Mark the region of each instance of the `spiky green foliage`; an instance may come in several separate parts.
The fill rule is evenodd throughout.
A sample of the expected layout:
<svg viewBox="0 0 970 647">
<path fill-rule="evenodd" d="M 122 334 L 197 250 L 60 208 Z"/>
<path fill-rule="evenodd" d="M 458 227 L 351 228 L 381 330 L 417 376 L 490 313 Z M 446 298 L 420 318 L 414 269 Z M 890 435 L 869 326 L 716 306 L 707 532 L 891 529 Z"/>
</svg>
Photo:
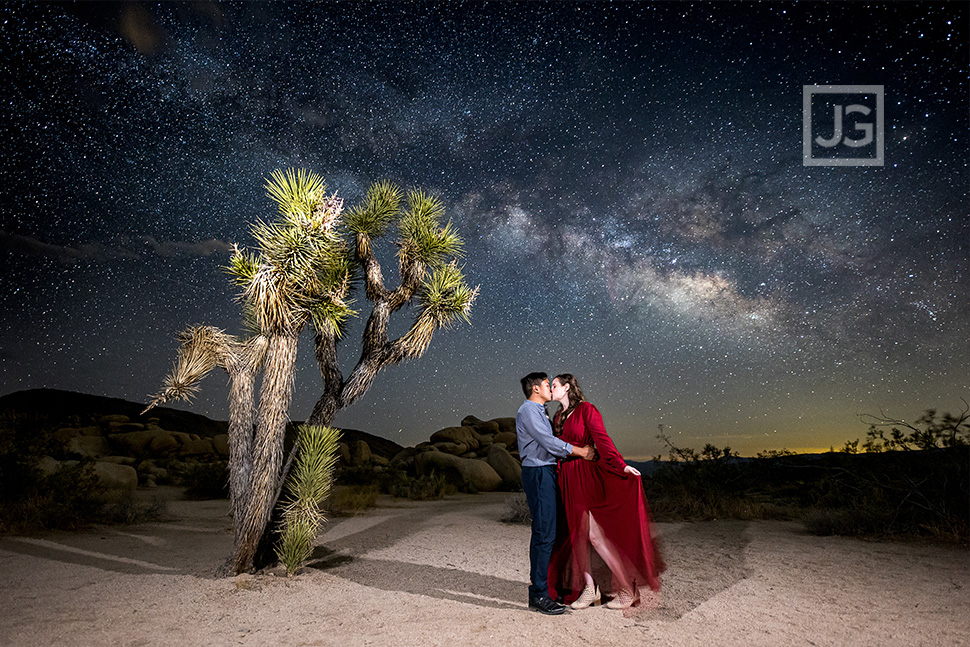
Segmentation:
<svg viewBox="0 0 970 647">
<path fill-rule="evenodd" d="M 179 334 L 180 348 L 177 361 L 165 379 L 162 391 L 158 393 L 142 414 L 155 406 L 174 399 L 190 400 L 198 390 L 198 383 L 212 370 L 219 366 L 226 367 L 234 352 L 235 338 L 222 330 L 209 326 L 193 326 Z"/>
<path fill-rule="evenodd" d="M 313 212 L 316 207 L 325 195 L 326 186 L 322 178 L 316 174 L 304 169 L 288 169 L 285 173 L 278 169 L 271 174 L 272 180 L 267 180 L 265 186 L 269 195 L 277 204 L 282 215 L 288 219 L 294 216 L 306 216 Z"/>
<path fill-rule="evenodd" d="M 457 317 L 467 322 L 471 322 L 469 317 L 471 306 L 477 296 L 478 290 L 467 285 L 463 273 L 456 263 L 452 262 L 437 269 L 424 282 L 418 294 L 418 300 L 424 313 L 440 327 L 449 324 Z"/>
<path fill-rule="evenodd" d="M 439 199 L 420 190 L 409 191 L 407 198 L 408 204 L 399 222 L 399 230 L 401 238 L 399 253 L 402 265 L 415 261 L 433 267 L 439 267 L 447 262 L 449 258 L 462 256 L 463 250 L 463 242 L 450 222 L 442 227 L 441 222 L 444 215 L 444 207 Z"/>
<path fill-rule="evenodd" d="M 355 233 L 364 234 L 371 238 L 378 238 L 385 234 L 397 215 L 401 199 L 401 190 L 386 180 L 373 184 L 368 191 L 362 204 L 356 206 L 349 210 L 345 218 L 345 224 L 348 230 Z"/>
<path fill-rule="evenodd" d="M 258 221 L 251 230 L 257 245 L 257 253 L 247 252 L 236 247 L 227 269 L 237 286 L 242 288 L 241 300 L 255 328 L 263 333 L 299 332 L 310 321 L 319 329 L 326 329 L 339 333 L 346 319 L 354 314 L 347 297 L 353 274 L 352 258 L 334 228 L 342 213 L 342 201 L 335 196 L 326 197 L 324 180 L 309 171 L 291 169 L 286 172 L 275 171 L 266 183 L 267 193 L 278 205 L 281 218 L 273 221 Z"/>
<path fill-rule="evenodd" d="M 325 521 L 322 505 L 330 494 L 333 482 L 333 472 L 339 453 L 340 431 L 331 427 L 321 427 L 300 425 L 299 430 L 299 449 L 294 466 L 290 473 L 286 488 L 286 499 L 283 504 L 283 520 L 280 540 L 276 549 L 277 556 L 291 575 L 303 564 L 312 552 L 313 541 L 319 528 Z"/>
</svg>

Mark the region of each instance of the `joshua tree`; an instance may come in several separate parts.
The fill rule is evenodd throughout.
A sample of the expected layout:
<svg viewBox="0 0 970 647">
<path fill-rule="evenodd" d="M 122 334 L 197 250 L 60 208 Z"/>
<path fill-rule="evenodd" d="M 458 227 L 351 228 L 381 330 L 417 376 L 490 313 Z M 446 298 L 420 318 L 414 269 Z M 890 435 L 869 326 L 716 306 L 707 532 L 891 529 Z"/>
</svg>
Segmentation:
<svg viewBox="0 0 970 647">
<path fill-rule="evenodd" d="M 182 333 L 179 360 L 150 407 L 173 398 L 187 398 L 196 390 L 198 381 L 218 365 L 230 374 L 230 490 L 234 514 L 235 550 L 222 571 L 228 574 L 252 570 L 256 549 L 280 494 L 287 467 L 283 467 L 283 443 L 292 393 L 298 337 L 309 322 L 316 331 L 316 354 L 324 380 L 324 393 L 307 422 L 312 425 L 328 426 L 336 412 L 364 394 L 381 368 L 425 353 L 434 331 L 458 318 L 466 320 L 478 290 L 467 286 L 457 262 L 462 243 L 450 222 L 442 226 L 443 209 L 440 201 L 418 190 L 408 193 L 406 207 L 401 209 L 401 190 L 387 182 L 373 185 L 362 203 L 344 215 L 342 201 L 335 195 L 327 197 L 322 179 L 311 172 L 275 171 L 265 188 L 280 208 L 277 220 L 256 223 L 251 230 L 259 248 L 255 254 L 235 248 L 227 270 L 241 291 L 244 319 L 252 334 L 243 340 L 210 327 L 195 326 Z M 366 297 L 375 303 L 364 333 L 361 357 L 346 383 L 337 364 L 336 343 L 352 314 L 349 298 L 362 273 Z M 384 287 L 381 269 L 371 246 L 373 239 L 384 236 L 396 223 L 401 286 L 390 292 Z M 411 303 L 418 307 L 413 325 L 401 338 L 391 341 L 386 337 L 390 314 Z M 263 374 L 258 404 L 254 392 L 255 376 Z"/>
</svg>

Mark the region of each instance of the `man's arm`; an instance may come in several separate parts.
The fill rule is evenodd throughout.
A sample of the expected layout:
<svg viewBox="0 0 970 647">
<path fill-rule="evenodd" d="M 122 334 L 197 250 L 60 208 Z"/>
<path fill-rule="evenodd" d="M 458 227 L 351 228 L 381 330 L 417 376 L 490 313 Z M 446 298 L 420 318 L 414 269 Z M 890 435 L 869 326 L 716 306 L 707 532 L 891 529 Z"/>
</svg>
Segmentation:
<svg viewBox="0 0 970 647">
<path fill-rule="evenodd" d="M 530 406 L 524 410 L 524 418 L 523 422 L 529 436 L 544 449 L 549 453 L 560 458 L 572 455 L 575 448 L 570 444 L 553 435 L 551 424 L 547 417 L 536 407 Z"/>
<path fill-rule="evenodd" d="M 576 456 L 588 460 L 594 460 L 594 449 L 589 446 L 577 447 L 560 439 L 553 434 L 551 424 L 547 417 L 531 407 L 526 412 L 527 417 L 526 422 L 532 433 L 533 438 L 545 449 L 551 454 L 561 457 L 570 456 Z"/>
</svg>

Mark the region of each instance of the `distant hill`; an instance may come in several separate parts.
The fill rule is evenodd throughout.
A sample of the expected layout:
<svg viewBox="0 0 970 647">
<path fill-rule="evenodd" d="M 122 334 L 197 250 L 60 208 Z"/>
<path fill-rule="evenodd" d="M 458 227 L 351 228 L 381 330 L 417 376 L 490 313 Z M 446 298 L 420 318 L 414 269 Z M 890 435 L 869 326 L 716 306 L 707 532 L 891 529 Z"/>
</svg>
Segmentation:
<svg viewBox="0 0 970 647">
<path fill-rule="evenodd" d="M 124 415 L 134 422 L 143 422 L 151 418 L 158 418 L 160 427 L 169 430 L 196 434 L 202 437 L 210 437 L 228 432 L 228 422 L 213 420 L 199 414 L 163 407 L 155 407 L 142 417 L 141 412 L 147 405 L 121 399 L 54 389 L 31 389 L 13 393 L 0 397 L 0 412 L 17 412 L 22 414 L 44 416 L 56 424 L 74 416 L 87 417 L 97 417 L 105 415 Z M 372 452 L 386 458 L 392 457 L 404 447 L 397 443 L 359 430 L 342 429 L 342 440 L 349 443 L 359 440 L 366 441 Z"/>
<path fill-rule="evenodd" d="M 205 438 L 227 433 L 228 423 L 224 421 L 215 421 L 199 414 L 163 407 L 156 407 L 144 415 L 139 415 L 146 405 L 121 399 L 47 388 L 20 391 L 0 397 L 0 411 L 14 410 L 22 413 L 43 415 L 57 421 L 73 416 L 126 415 L 132 422 L 143 422 L 151 418 L 157 418 L 161 427 L 170 430 L 197 434 Z"/>
</svg>

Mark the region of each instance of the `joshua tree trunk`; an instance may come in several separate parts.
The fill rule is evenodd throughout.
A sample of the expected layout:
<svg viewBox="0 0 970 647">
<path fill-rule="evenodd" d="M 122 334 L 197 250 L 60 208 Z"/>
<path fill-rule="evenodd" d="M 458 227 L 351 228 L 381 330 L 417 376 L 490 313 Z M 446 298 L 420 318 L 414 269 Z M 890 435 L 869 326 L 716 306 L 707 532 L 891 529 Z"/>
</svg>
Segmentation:
<svg viewBox="0 0 970 647">
<path fill-rule="evenodd" d="M 239 573 L 251 570 L 260 539 L 266 527 L 277 499 L 286 427 L 293 386 L 298 336 L 291 333 L 274 335 L 269 337 L 260 396 L 260 404 L 255 427 L 254 458 L 244 516 L 235 526 L 239 529 L 234 554 L 229 571 Z"/>
<path fill-rule="evenodd" d="M 229 495 L 234 519 L 242 519 L 246 513 L 246 503 L 249 499 L 249 484 L 253 469 L 253 430 L 255 410 L 253 406 L 253 390 L 256 380 L 259 352 L 266 349 L 266 338 L 259 337 L 254 340 L 252 347 L 244 349 L 235 359 L 235 364 L 230 372 L 229 409 Z M 239 524 L 234 524 L 236 530 L 234 540 L 239 541 Z M 246 350 L 254 351 L 247 354 Z"/>
</svg>

